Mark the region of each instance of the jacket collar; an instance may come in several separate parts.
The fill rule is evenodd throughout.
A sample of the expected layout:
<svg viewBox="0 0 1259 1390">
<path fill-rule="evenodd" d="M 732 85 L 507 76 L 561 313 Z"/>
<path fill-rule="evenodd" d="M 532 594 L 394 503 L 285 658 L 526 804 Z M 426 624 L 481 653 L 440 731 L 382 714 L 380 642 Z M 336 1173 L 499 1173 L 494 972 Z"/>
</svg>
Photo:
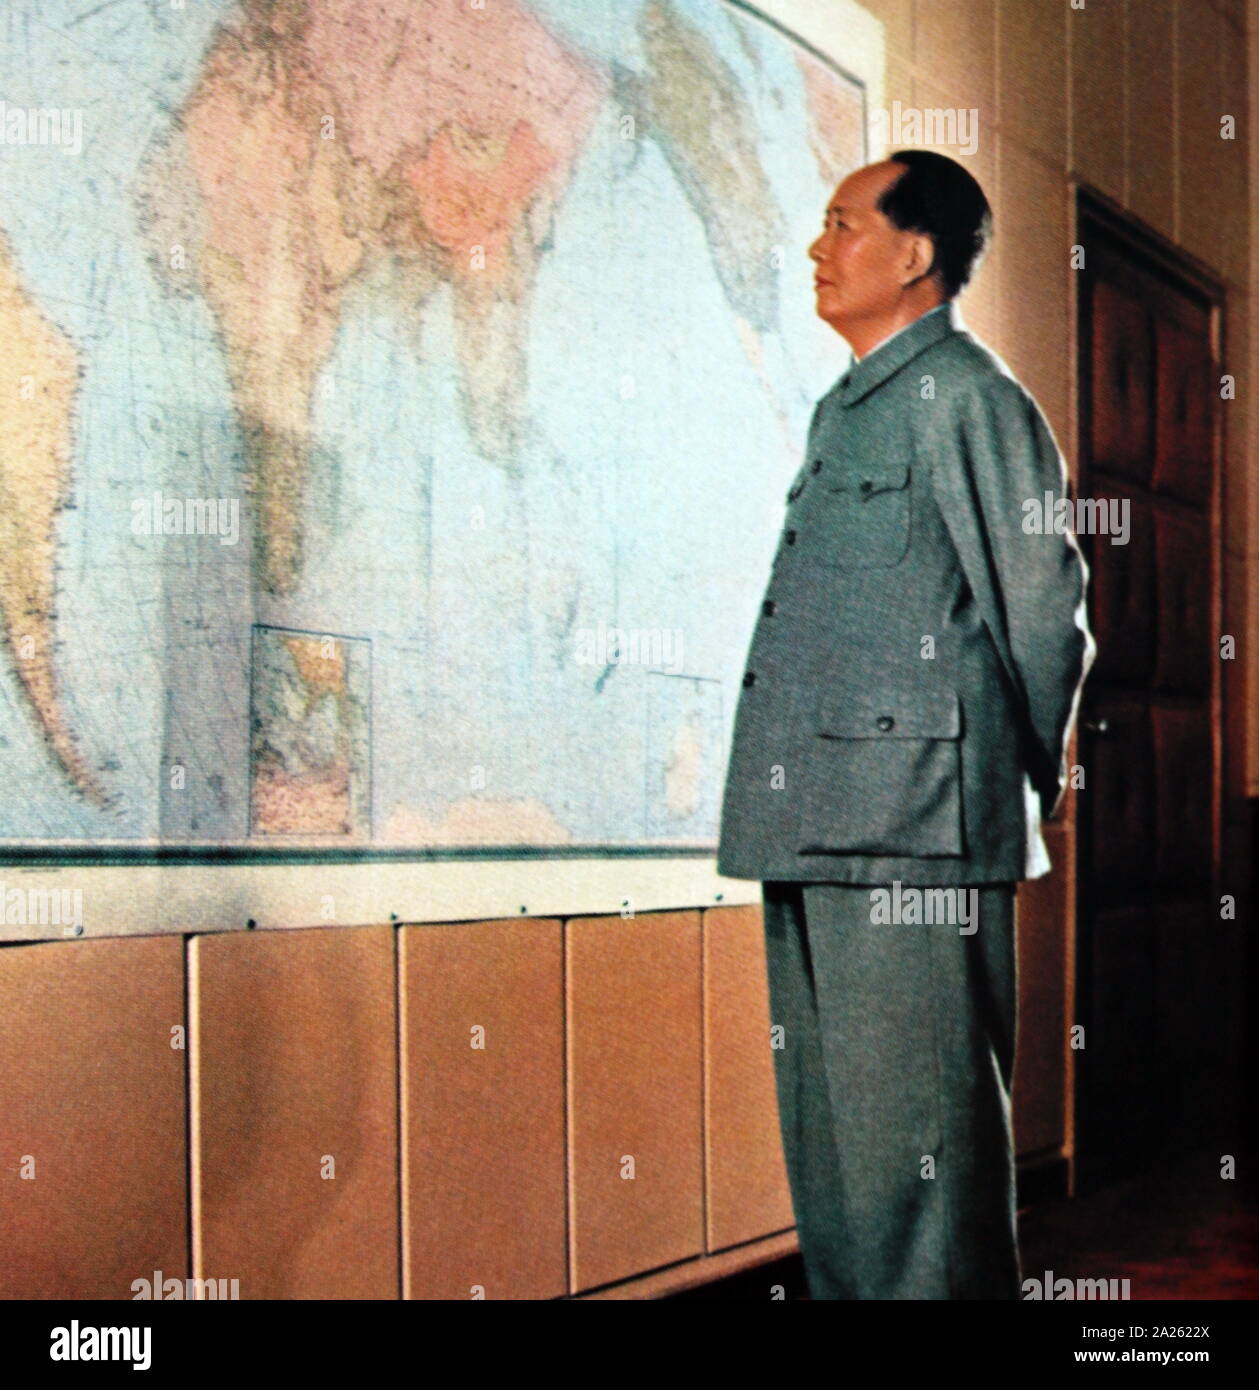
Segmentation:
<svg viewBox="0 0 1259 1390">
<path fill-rule="evenodd" d="M 840 379 L 838 395 L 841 405 L 848 407 L 858 402 L 927 348 L 952 333 L 964 328 L 955 300 L 950 300 L 923 315 L 882 343 L 854 364 Z"/>
</svg>

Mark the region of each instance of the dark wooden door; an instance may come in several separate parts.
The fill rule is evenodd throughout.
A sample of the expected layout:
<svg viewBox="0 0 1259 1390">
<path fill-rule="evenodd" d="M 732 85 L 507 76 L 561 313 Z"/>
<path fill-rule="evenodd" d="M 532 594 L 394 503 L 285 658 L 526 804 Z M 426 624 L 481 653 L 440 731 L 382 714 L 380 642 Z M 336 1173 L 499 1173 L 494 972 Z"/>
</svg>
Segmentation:
<svg viewBox="0 0 1259 1390">
<path fill-rule="evenodd" d="M 1076 1175 L 1082 1186 L 1148 1170 L 1152 1159 L 1191 1145 L 1211 1106 L 1213 924 L 1219 917 L 1220 774 L 1218 757 L 1220 542 L 1217 514 L 1219 367 L 1216 358 L 1218 299 L 1211 289 L 1104 214 L 1081 204 L 1080 241 L 1087 263 L 1080 280 L 1081 497 L 1114 500 L 1128 517 L 1127 538 L 1090 533 L 1079 538 L 1090 566 L 1090 616 L 1099 651 L 1082 699 L 1078 755 L 1086 781 L 1079 795 L 1077 1017 L 1086 1032 L 1076 1059 Z"/>
</svg>

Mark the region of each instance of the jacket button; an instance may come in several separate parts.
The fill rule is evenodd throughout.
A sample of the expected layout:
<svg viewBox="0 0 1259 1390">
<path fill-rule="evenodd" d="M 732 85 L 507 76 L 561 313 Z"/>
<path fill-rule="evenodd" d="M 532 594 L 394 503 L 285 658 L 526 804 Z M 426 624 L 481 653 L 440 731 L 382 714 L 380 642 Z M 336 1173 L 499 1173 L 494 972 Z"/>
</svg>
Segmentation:
<svg viewBox="0 0 1259 1390">
<path fill-rule="evenodd" d="M 820 459 L 814 459 L 812 466 L 812 471 L 815 475 L 820 472 L 823 466 L 823 461 Z"/>
<path fill-rule="evenodd" d="M 754 684 L 755 678 L 755 672 L 751 671 L 747 671 L 743 678 L 743 684 L 744 688 L 750 687 Z"/>
<path fill-rule="evenodd" d="M 796 540 L 797 534 L 796 530 L 790 529 L 786 531 L 784 539 L 787 545 L 794 545 Z"/>
<path fill-rule="evenodd" d="M 788 495 L 788 501 L 793 503 L 803 490 L 803 482 L 796 484 L 790 491 Z"/>
<path fill-rule="evenodd" d="M 870 479 L 862 479 L 860 485 L 860 490 L 863 494 L 867 494 L 872 490 L 873 484 Z"/>
<path fill-rule="evenodd" d="M 888 715 L 882 715 L 877 720 L 877 725 L 880 730 L 885 731 L 891 730 L 894 726 L 894 718 Z"/>
<path fill-rule="evenodd" d="M 766 616 L 773 616 L 776 610 L 776 602 L 771 599 L 767 599 L 763 602 L 762 613 Z"/>
</svg>

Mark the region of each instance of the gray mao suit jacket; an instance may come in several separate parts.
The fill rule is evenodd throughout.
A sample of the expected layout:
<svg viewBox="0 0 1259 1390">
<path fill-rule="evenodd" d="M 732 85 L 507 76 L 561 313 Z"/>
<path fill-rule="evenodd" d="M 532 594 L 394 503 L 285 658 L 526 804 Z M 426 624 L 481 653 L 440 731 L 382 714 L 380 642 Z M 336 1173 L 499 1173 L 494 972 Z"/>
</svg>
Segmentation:
<svg viewBox="0 0 1259 1390">
<path fill-rule="evenodd" d="M 1040 828 L 1065 795 L 1067 743 L 1095 646 L 1084 611 L 1088 570 L 1072 531 L 1054 528 L 1054 502 L 1068 495 L 1066 463 L 1037 404 L 1000 359 L 965 330 L 953 302 L 925 314 L 856 362 L 818 403 L 810 426 L 804 462 L 790 488 L 783 528 L 746 663 L 726 777 L 717 868 L 735 878 L 861 883 L 970 884 L 1040 877 L 1051 868 Z"/>
</svg>

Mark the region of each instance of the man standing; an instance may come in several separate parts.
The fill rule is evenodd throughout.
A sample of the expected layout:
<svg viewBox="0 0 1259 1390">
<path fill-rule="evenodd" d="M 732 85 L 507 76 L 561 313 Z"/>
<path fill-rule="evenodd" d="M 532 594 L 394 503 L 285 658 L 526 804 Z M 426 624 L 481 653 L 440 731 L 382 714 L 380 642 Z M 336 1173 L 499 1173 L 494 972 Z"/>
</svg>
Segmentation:
<svg viewBox="0 0 1259 1390">
<path fill-rule="evenodd" d="M 780 1119 L 801 1248 L 813 1298 L 1018 1298 L 1019 1288 L 1011 1102 L 1016 1017 L 1015 882 L 1050 870 L 1039 825 L 1059 809 L 1066 781 L 1065 750 L 1095 646 L 1085 618 L 1086 566 L 1071 532 L 1025 531 L 1026 504 L 1067 495 L 1066 465 L 1039 408 L 1002 361 L 965 330 L 954 305 L 990 238 L 991 212 L 977 181 L 956 161 L 925 151 L 900 151 L 841 182 L 815 245 L 817 313 L 849 342 L 857 361 L 817 404 L 743 677 L 724 798 L 718 872 L 762 881 Z"/>
</svg>

